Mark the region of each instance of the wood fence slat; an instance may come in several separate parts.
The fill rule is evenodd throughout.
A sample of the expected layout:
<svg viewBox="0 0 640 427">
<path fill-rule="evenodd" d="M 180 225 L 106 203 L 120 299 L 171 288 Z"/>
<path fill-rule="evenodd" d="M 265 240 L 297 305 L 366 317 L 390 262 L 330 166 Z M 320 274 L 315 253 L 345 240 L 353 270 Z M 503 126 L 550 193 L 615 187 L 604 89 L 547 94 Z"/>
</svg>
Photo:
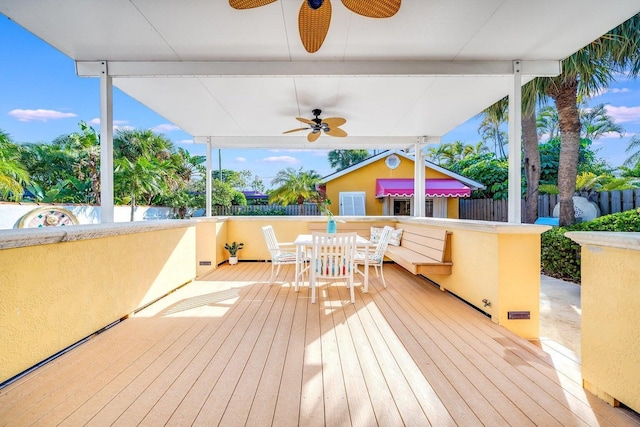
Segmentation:
<svg viewBox="0 0 640 427">
<path fill-rule="evenodd" d="M 459 203 L 459 215 L 460 219 L 465 219 L 491 221 L 508 222 L 508 200 L 480 199 L 461 199 Z M 599 207 L 601 215 L 605 215 L 640 208 L 640 188 L 620 191 L 600 192 L 590 195 L 589 199 L 594 201 Z M 538 196 L 538 217 L 552 217 L 554 208 L 558 202 L 558 195 L 543 194 Z M 526 204 L 524 200 L 521 200 L 522 212 L 524 218 Z"/>
<path fill-rule="evenodd" d="M 623 211 L 632 210 L 634 207 L 634 191 L 630 189 L 628 190 L 623 190 L 622 193 L 622 209 Z"/>
</svg>

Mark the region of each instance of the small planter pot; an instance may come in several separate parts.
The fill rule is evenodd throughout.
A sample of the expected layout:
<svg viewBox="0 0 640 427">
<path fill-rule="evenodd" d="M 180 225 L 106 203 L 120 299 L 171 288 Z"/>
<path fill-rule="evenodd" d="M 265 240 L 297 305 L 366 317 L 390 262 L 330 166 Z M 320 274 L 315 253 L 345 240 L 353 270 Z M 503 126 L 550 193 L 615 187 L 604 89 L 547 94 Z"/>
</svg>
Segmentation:
<svg viewBox="0 0 640 427">
<path fill-rule="evenodd" d="M 232 265 L 236 265 L 238 263 L 238 259 L 237 256 L 230 256 L 229 260 L 229 264 Z"/>
</svg>

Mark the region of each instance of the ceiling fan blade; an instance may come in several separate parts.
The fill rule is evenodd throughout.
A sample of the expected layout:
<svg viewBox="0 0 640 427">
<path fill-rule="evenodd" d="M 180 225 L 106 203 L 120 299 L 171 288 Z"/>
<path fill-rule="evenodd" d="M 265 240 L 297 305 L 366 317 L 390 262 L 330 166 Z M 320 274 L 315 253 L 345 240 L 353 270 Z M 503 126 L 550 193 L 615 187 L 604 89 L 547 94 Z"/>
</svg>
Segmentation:
<svg viewBox="0 0 640 427">
<path fill-rule="evenodd" d="M 376 18 L 387 18 L 396 14 L 400 8 L 401 0 L 342 0 L 343 4 L 354 13 L 367 17 Z"/>
<path fill-rule="evenodd" d="M 330 130 L 325 132 L 328 135 L 335 137 L 346 137 L 347 135 L 347 133 L 343 130 L 341 128 L 335 127 L 331 127 Z"/>
<path fill-rule="evenodd" d="M 340 126 L 346 123 L 346 119 L 338 117 L 332 117 L 324 119 L 323 118 L 322 122 L 325 123 L 331 128 L 335 127 Z"/>
<path fill-rule="evenodd" d="M 320 49 L 328 32 L 331 19 L 331 15 L 332 9 L 330 0 L 324 0 L 323 4 L 316 10 L 312 9 L 308 4 L 307 0 L 303 0 L 300 10 L 298 20 L 300 37 L 303 45 L 308 53 L 313 53 Z"/>
<path fill-rule="evenodd" d="M 300 117 L 296 117 L 297 120 L 303 123 L 305 123 L 311 125 L 315 125 L 316 123 L 311 120 L 304 118 Z"/>
<path fill-rule="evenodd" d="M 310 129 L 307 127 L 303 127 L 305 128 L 300 128 L 289 130 L 282 133 L 284 134 L 291 133 Z"/>
<path fill-rule="evenodd" d="M 258 7 L 266 5 L 276 1 L 277 0 L 229 0 L 230 6 L 235 9 L 249 9 Z"/>
<path fill-rule="evenodd" d="M 319 138 L 320 134 L 319 130 L 318 132 L 310 132 L 307 137 L 308 141 L 310 142 L 314 142 Z"/>
</svg>

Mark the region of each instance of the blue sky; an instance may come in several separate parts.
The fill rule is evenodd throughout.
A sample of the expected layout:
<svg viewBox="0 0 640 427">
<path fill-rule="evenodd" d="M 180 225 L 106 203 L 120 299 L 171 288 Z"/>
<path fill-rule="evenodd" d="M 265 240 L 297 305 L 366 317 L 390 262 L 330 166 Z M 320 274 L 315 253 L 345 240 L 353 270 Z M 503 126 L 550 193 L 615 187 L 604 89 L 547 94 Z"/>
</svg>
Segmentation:
<svg viewBox="0 0 640 427">
<path fill-rule="evenodd" d="M 3 63 L 0 67 L 0 129 L 8 133 L 15 142 L 49 142 L 59 136 L 77 131 L 81 119 L 99 129 L 99 79 L 77 77 L 72 60 L 0 14 L 0 34 L 3 42 L 0 53 Z M 610 88 L 589 101 L 590 105 L 605 103 L 609 114 L 626 129 L 625 136 L 614 135 L 593 142 L 599 156 L 605 159 L 613 166 L 620 166 L 627 156 L 625 152 L 628 140 L 634 135 L 640 133 L 640 81 L 629 81 L 621 75 L 619 81 L 612 84 Z M 327 161 L 327 150 L 246 150 L 222 150 L 222 168 L 236 170 L 250 170 L 261 178 L 269 189 L 272 177 L 279 171 L 287 167 L 313 169 L 324 176 L 333 172 Z M 205 154 L 204 145 L 186 143 L 193 138 L 143 105 L 114 88 L 114 126 L 149 129 L 163 133 L 178 146 L 187 149 L 193 154 Z M 478 119 L 471 119 L 443 137 L 444 142 L 460 141 L 471 144 L 479 142 Z M 214 165 L 217 166 L 217 153 L 214 152 Z"/>
</svg>

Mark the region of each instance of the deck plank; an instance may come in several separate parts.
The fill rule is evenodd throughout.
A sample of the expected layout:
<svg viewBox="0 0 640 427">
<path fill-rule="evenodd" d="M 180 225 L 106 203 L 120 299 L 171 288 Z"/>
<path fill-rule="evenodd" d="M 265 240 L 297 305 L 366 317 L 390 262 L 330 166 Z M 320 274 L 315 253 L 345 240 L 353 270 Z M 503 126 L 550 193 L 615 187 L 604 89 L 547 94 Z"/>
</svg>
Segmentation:
<svg viewBox="0 0 640 427">
<path fill-rule="evenodd" d="M 222 265 L 204 278 L 180 289 L 78 347 L 0 390 L 0 425 L 251 425 L 357 425 L 497 425 L 640 426 L 640 418 L 626 409 L 612 408 L 581 388 L 579 360 L 550 345 L 537 346 L 518 337 L 434 285 L 391 264 L 385 266 L 386 290 L 372 273 L 367 295 L 357 286 L 355 304 L 351 304 L 345 283 L 330 283 L 319 288 L 317 304 L 310 304 L 310 289 L 305 284 L 297 294 L 293 288 L 294 268 L 284 266 L 278 281 L 269 287 L 270 263 L 240 263 L 235 266 Z"/>
</svg>

